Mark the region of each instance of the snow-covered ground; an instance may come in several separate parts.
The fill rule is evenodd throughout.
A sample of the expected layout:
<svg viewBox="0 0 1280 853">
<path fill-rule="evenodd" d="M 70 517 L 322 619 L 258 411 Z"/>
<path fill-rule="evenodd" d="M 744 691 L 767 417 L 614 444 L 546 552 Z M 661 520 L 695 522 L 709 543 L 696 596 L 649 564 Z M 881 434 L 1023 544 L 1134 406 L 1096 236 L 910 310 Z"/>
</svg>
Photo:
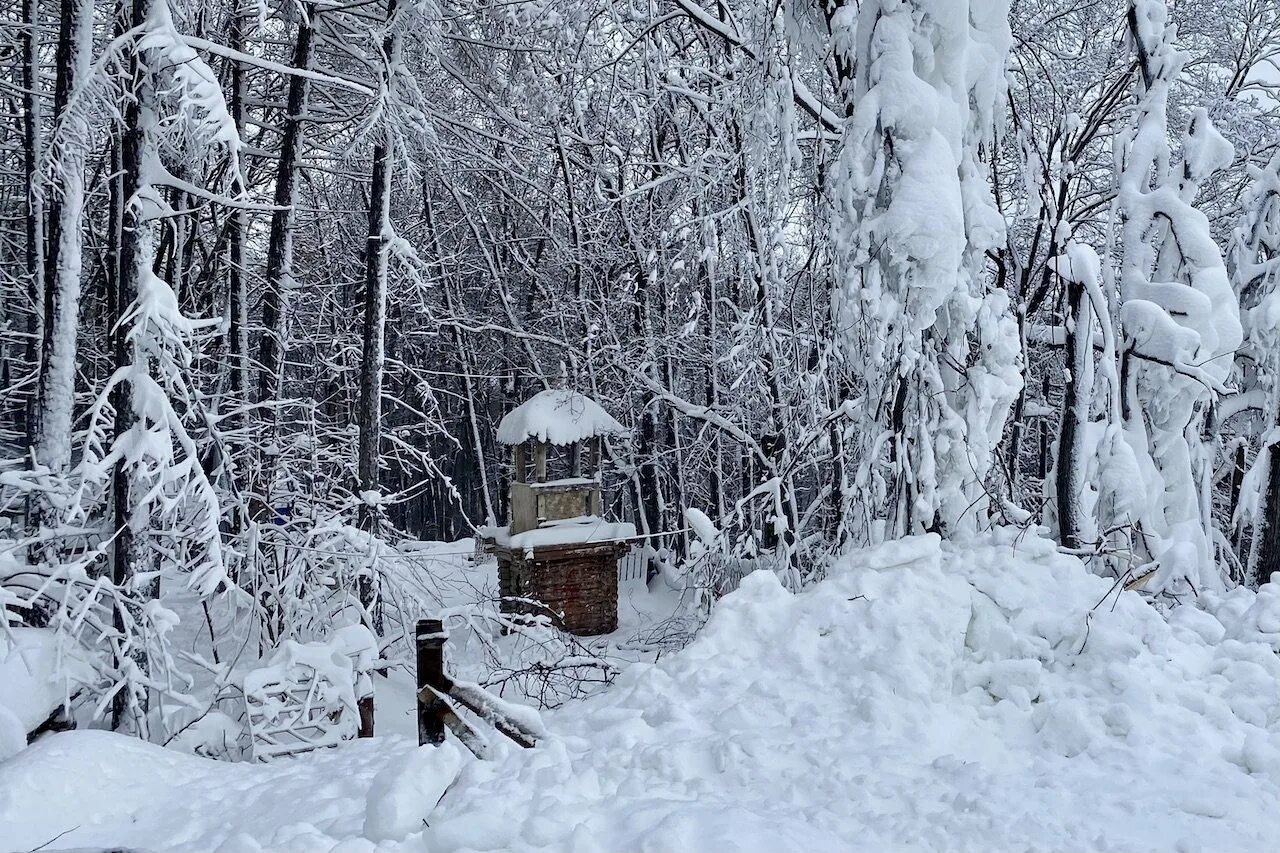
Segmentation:
<svg viewBox="0 0 1280 853">
<path fill-rule="evenodd" d="M 1160 615 L 1133 593 L 1120 593 L 1042 541 L 1002 534 L 965 548 L 922 537 L 858 554 L 815 588 L 793 596 L 766 572 L 756 572 L 720 604 L 699 638 L 682 652 L 631 666 L 602 694 L 543 715 L 550 736 L 533 751 L 498 745 L 493 761 L 472 760 L 455 747 L 418 749 L 406 734 L 390 734 L 270 766 L 213 762 L 103 732 L 79 731 L 47 737 L 0 766 L 0 847 L 10 851 L 120 844 L 156 850 L 287 851 L 898 851 L 1274 851 L 1280 826 L 1280 590 L 1239 591 Z M 389 713 L 383 730 L 403 727 L 407 714 Z M 408 701 L 391 689 L 386 702 Z"/>
</svg>

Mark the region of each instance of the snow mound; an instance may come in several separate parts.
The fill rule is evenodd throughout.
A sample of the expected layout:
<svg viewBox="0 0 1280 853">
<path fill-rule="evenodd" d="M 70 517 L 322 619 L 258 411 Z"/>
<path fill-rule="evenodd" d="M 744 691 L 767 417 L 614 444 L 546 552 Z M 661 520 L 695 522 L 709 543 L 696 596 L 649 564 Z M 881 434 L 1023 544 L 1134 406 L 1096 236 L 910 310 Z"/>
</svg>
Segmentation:
<svg viewBox="0 0 1280 853">
<path fill-rule="evenodd" d="M 1232 851 L 1274 851 L 1280 820 L 1280 660 L 1272 645 L 1278 635 L 1277 585 L 1211 596 L 1164 616 L 1041 541 L 1003 532 L 963 546 L 920 537 L 852 555 L 813 589 L 791 595 L 769 572 L 756 572 L 721 603 L 695 643 L 655 665 L 634 665 L 605 693 L 546 715 L 547 737 L 527 751 L 494 739 L 494 761 L 465 761 L 434 810 L 456 762 L 442 751 L 415 752 L 411 741 L 394 738 L 352 743 L 268 766 L 218 764 L 93 731 L 43 739 L 0 767 L 0 838 L 26 850 L 69 828 L 80 827 L 45 849 L 126 843 L 158 850 L 357 850 L 400 851 L 838 851 Z"/>
<path fill-rule="evenodd" d="M 23 627 L 9 627 L 0 632 L 0 760 L 10 757 L 26 745 L 26 735 L 48 719 L 77 688 L 80 682 L 91 680 L 93 675 L 87 666 L 61 649 L 54 631 L 46 629 Z"/>
<path fill-rule="evenodd" d="M 550 389 L 538 393 L 506 415 L 499 424 L 497 438 L 502 444 L 515 445 L 531 439 L 556 445 L 563 445 L 599 436 L 626 432 L 625 428 L 594 400 L 576 391 L 560 389 Z"/>
<path fill-rule="evenodd" d="M 367 798 L 364 834 L 371 840 L 402 840 L 407 836 L 422 829 L 426 824 L 426 819 L 448 787 L 453 782 L 462 763 L 462 756 L 454 743 L 446 742 L 437 746 L 422 746 L 398 758 L 375 777 Z"/>
<path fill-rule="evenodd" d="M 122 847 L 158 851 L 249 853 L 258 849 L 281 853 L 323 853 L 362 833 L 366 795 L 376 772 L 415 747 L 403 737 L 362 740 L 267 765 L 213 761 L 108 732 L 83 729 L 45 737 L 0 766 L 0 850 L 29 850 L 50 842 L 43 850 Z"/>
<path fill-rule="evenodd" d="M 473 762 L 442 801 L 425 836 L 430 850 L 539 850 L 580 849 L 722 851 L 1072 850 L 1273 850 L 1280 825 L 1280 660 L 1265 642 L 1269 620 L 1258 610 L 1228 626 L 1202 608 L 1180 607 L 1169 622 L 1134 593 L 1119 592 L 1046 542 L 1003 533 L 964 547 L 923 536 L 854 555 L 815 588 L 793 596 L 768 572 L 756 572 L 720 604 L 704 631 L 687 650 L 654 666 L 633 666 L 608 693 L 548 721 L 559 740 L 499 764 Z"/>
</svg>

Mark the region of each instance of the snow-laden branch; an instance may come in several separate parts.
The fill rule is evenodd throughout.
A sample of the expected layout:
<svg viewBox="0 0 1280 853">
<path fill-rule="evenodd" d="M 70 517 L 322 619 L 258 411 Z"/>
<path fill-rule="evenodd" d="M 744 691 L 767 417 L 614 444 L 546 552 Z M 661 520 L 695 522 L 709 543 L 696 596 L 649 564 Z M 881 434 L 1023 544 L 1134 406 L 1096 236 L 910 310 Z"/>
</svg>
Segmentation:
<svg viewBox="0 0 1280 853">
<path fill-rule="evenodd" d="M 343 88 L 371 97 L 377 97 L 377 91 L 369 85 L 330 73 L 323 73 L 310 69 L 298 68 L 286 65 L 230 48 L 209 40 L 189 35 L 182 35 L 183 40 L 191 47 L 232 60 L 287 76 L 298 76 Z"/>
<path fill-rule="evenodd" d="M 755 49 L 747 45 L 731 23 L 707 11 L 694 0 L 673 0 L 676 4 L 690 19 L 741 51 L 753 61 L 759 62 L 760 58 Z M 797 76 L 790 79 L 795 104 L 830 132 L 839 133 L 844 125 L 843 117 L 828 107 Z"/>
</svg>

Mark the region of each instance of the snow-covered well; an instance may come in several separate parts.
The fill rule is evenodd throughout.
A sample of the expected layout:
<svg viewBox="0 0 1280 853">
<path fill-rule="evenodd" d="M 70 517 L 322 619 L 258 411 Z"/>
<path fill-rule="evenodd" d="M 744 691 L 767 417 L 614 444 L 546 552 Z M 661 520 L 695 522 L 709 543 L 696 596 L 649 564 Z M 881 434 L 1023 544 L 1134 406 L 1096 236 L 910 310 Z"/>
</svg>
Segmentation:
<svg viewBox="0 0 1280 853">
<path fill-rule="evenodd" d="M 497 440 L 514 447 L 508 525 L 482 530 L 498 562 L 503 609 L 512 613 L 549 615 L 558 625 L 576 634 L 607 634 L 617 627 L 617 563 L 636 529 L 629 523 L 607 523 L 602 516 L 600 469 L 603 437 L 625 429 L 595 401 L 574 390 L 544 390 L 508 414 L 499 425 Z"/>
</svg>

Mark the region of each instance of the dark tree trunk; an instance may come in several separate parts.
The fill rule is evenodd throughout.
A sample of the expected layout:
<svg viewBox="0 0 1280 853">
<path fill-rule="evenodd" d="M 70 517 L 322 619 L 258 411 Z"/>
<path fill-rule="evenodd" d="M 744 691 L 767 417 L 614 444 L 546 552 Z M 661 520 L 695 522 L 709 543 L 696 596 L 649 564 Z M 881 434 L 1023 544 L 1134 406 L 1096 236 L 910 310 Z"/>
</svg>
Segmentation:
<svg viewBox="0 0 1280 853">
<path fill-rule="evenodd" d="M 44 326 L 45 271 L 44 267 L 45 245 L 43 205 L 36 190 L 41 141 L 41 114 L 39 96 L 39 0 L 25 0 L 23 25 L 20 34 L 23 74 L 23 166 L 26 192 L 27 216 L 25 227 L 25 257 L 29 303 L 31 307 L 27 321 L 26 361 L 29 367 L 36 365 Z M 35 444 L 38 415 L 33 397 L 25 412 L 20 415 L 28 446 Z"/>
<path fill-rule="evenodd" d="M 258 403 L 275 403 L 283 397 L 286 346 L 285 333 L 287 302 L 285 289 L 290 276 L 293 217 L 302 144 L 302 134 L 308 82 L 305 76 L 291 74 L 289 84 L 274 192 L 262 300 L 262 317 L 263 329 L 258 348 Z M 300 10 L 300 21 L 292 62 L 293 67 L 303 69 L 310 67 L 313 48 L 315 3 L 304 3 Z M 264 457 L 253 497 L 251 515 L 259 521 L 270 517 L 272 509 L 271 488 L 274 477 L 273 457 Z M 277 441 L 278 409 L 273 404 L 257 409 L 262 429 L 257 441 L 271 443 Z"/>
<path fill-rule="evenodd" d="M 1089 389 L 1082 386 L 1087 359 L 1091 358 L 1092 330 L 1086 305 L 1084 286 L 1070 281 L 1067 285 L 1068 303 L 1066 322 L 1066 351 L 1070 366 L 1064 393 L 1060 423 L 1055 484 L 1059 541 L 1067 548 L 1083 548 L 1080 499 L 1084 460 L 1080 458 L 1080 434 L 1088 417 Z"/>
<path fill-rule="evenodd" d="M 289 272 L 289 245 L 302 144 L 302 127 L 309 79 L 300 75 L 290 75 L 273 201 L 275 207 L 271 219 L 262 307 L 264 328 L 259 347 L 259 401 L 273 401 L 280 398 L 283 383 L 284 325 L 287 302 L 284 291 Z M 315 4 L 304 3 L 291 66 L 301 69 L 309 69 L 313 50 Z M 267 407 L 262 412 L 274 426 L 274 407 Z"/>
<path fill-rule="evenodd" d="M 247 298 L 244 276 L 244 243 L 246 231 L 245 213 L 239 208 L 230 211 L 228 226 L 229 268 L 228 289 L 228 310 L 229 318 L 227 350 L 230 356 L 228 383 L 233 406 L 245 403 L 248 340 L 247 333 Z M 239 61 L 229 60 L 230 80 L 230 111 L 238 131 L 243 131 L 245 115 L 245 98 L 243 69 Z M 236 7 L 232 9 L 228 29 L 228 43 L 233 50 L 244 51 L 244 17 Z M 242 425 L 242 416 L 236 415 L 229 419 L 228 428 L 235 429 Z M 233 187 L 238 194 L 245 190 L 240 176 L 236 176 Z"/>
<path fill-rule="evenodd" d="M 358 489 L 363 497 L 379 492 L 380 443 L 382 432 L 381 398 L 384 357 L 388 265 L 387 240 L 390 227 L 390 195 L 392 180 L 392 143 L 389 129 L 383 132 L 373 150 L 373 165 L 370 188 L 367 237 L 365 247 L 365 280 L 364 285 L 362 349 L 360 372 L 357 453 Z M 374 614 L 374 627 L 380 629 L 375 579 L 372 570 L 360 578 L 358 593 L 362 605 Z M 358 523 L 360 528 L 372 534 L 377 532 L 380 518 L 379 505 L 372 500 L 362 499 L 359 504 Z M 394 31 L 390 29 L 383 43 L 383 83 L 388 89 L 397 52 Z M 396 12 L 396 0 L 388 0 L 386 18 L 390 24 Z"/>
<path fill-rule="evenodd" d="M 1259 537 L 1254 577 L 1250 579 L 1255 587 L 1267 582 L 1274 573 L 1280 572 L 1280 443 L 1273 443 L 1261 451 L 1268 454 L 1268 475 L 1265 492 L 1260 510 L 1260 518 L 1255 536 Z M 1280 412 L 1272 412 L 1271 424 L 1273 431 L 1280 422 Z"/>
<path fill-rule="evenodd" d="M 129 203 L 139 189 L 146 141 L 140 119 L 140 103 L 147 97 L 141 63 L 136 53 L 128 59 L 127 75 L 132 96 L 126 99 L 119 131 L 119 161 L 113 186 L 112 213 L 119 220 L 120 240 L 110 245 L 114 255 L 112 297 L 112 347 L 114 364 L 118 369 L 132 361 L 128 337 L 129 325 L 124 321 L 138 292 L 144 222 L 139 215 L 139 207 Z M 116 536 L 112 543 L 112 580 L 119 588 L 129 584 L 138 570 L 138 545 L 132 525 L 133 497 L 127 463 L 122 459 L 116 463 L 112 479 L 112 514 Z M 132 389 L 123 381 L 114 387 L 111 400 L 115 415 L 114 434 L 118 441 L 133 427 Z M 133 0 L 121 10 L 121 20 L 130 29 L 143 26 L 148 16 L 150 0 Z M 119 729 L 124 722 L 129 708 L 128 692 L 120 689 L 112 700 L 112 726 Z M 114 620 L 117 630 L 124 631 L 123 614 L 117 609 Z"/>
</svg>

